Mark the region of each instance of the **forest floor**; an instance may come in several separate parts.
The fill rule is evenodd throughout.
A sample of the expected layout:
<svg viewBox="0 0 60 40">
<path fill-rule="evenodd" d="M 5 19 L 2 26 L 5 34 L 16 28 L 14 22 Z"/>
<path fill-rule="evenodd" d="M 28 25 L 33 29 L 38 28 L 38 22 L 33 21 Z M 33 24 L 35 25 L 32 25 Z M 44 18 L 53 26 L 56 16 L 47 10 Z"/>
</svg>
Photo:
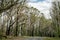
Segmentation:
<svg viewBox="0 0 60 40">
<path fill-rule="evenodd" d="M 4 38 L 0 39 L 1 40 L 60 40 L 60 38 L 52 37 L 11 37 L 7 38 L 8 39 Z"/>
</svg>

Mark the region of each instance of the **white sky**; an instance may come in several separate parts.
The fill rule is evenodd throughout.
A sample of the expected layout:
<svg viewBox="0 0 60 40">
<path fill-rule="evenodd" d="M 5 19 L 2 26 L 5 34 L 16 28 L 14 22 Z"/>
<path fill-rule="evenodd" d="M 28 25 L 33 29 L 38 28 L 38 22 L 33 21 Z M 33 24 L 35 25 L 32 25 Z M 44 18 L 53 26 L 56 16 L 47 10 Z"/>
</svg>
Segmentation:
<svg viewBox="0 0 60 40">
<path fill-rule="evenodd" d="M 51 2 L 53 1 L 49 0 L 42 1 L 36 2 L 31 2 L 34 1 L 38 1 L 36 0 L 30 0 L 30 2 L 28 2 L 29 7 L 30 6 L 34 6 L 33 7 L 38 9 L 39 11 L 40 9 L 40 12 L 44 13 L 44 14 L 46 18 L 50 18 L 50 13 L 49 15 L 50 11 L 49 11 L 51 6 Z"/>
</svg>

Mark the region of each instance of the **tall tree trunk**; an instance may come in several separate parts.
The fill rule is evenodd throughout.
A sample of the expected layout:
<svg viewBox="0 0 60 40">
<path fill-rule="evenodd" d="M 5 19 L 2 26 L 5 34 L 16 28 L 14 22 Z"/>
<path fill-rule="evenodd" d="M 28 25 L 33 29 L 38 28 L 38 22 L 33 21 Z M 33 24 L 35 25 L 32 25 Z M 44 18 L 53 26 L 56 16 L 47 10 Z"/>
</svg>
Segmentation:
<svg viewBox="0 0 60 40">
<path fill-rule="evenodd" d="M 16 32 L 15 36 L 18 36 L 18 8 L 17 10 L 17 14 L 16 25 Z"/>
</svg>

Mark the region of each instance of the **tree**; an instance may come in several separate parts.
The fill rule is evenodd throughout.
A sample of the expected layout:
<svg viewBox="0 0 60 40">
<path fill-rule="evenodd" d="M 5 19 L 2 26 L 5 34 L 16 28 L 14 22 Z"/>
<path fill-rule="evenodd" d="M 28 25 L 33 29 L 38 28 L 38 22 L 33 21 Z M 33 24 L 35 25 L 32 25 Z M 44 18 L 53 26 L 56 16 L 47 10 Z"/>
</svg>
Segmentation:
<svg viewBox="0 0 60 40">
<path fill-rule="evenodd" d="M 54 1 L 52 4 L 52 9 L 51 14 L 52 20 L 53 24 L 52 22 L 53 28 L 55 30 L 55 34 L 56 36 L 60 36 L 60 17 L 59 19 L 60 15 L 60 1 Z"/>
<path fill-rule="evenodd" d="M 12 34 L 12 27 L 13 27 L 13 25 L 15 24 L 16 21 L 16 30 L 18 30 L 17 28 L 18 28 L 17 25 L 19 23 L 17 21 L 18 21 L 18 15 L 19 13 L 18 12 L 19 10 L 21 10 L 21 6 L 24 6 L 26 2 L 26 0 L 2 0 L 0 1 L 0 14 L 3 14 L 4 11 L 4 15 L 6 13 L 7 18 L 8 19 L 7 22 L 4 23 L 7 23 L 7 25 L 6 25 L 7 27 L 6 27 L 6 35 L 11 35 Z M 14 19 L 12 18 L 14 16 L 14 14 L 17 16 L 16 18 L 15 21 L 12 21 Z M 17 31 L 16 31 L 16 34 L 17 34 Z M 15 13 L 15 11 L 17 12 Z M 17 15 L 16 14 L 17 13 Z M 4 28 L 2 27 L 2 28 Z M 15 10 L 14 9 L 15 9 Z M 17 10 L 17 11 L 16 10 Z M 14 11 L 14 12 L 13 11 Z M 3 20 L 3 19 L 2 19 Z M 17 19 L 17 20 L 16 20 Z M 5 21 L 5 20 L 4 20 Z M 4 24 L 3 25 L 4 25 Z M 5 30 L 5 29 L 4 29 Z"/>
</svg>

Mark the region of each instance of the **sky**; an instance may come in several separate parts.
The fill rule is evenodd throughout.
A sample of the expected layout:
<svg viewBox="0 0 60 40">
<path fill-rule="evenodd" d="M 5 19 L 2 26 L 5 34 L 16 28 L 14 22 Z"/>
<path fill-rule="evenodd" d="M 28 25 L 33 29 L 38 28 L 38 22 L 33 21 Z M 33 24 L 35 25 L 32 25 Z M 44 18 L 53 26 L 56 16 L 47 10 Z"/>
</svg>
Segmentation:
<svg viewBox="0 0 60 40">
<path fill-rule="evenodd" d="M 51 18 L 49 13 L 51 12 L 49 11 L 51 7 L 51 4 L 52 0 L 29 0 L 28 5 L 32 7 L 37 8 L 42 14 L 43 12 L 46 18 Z"/>
</svg>

